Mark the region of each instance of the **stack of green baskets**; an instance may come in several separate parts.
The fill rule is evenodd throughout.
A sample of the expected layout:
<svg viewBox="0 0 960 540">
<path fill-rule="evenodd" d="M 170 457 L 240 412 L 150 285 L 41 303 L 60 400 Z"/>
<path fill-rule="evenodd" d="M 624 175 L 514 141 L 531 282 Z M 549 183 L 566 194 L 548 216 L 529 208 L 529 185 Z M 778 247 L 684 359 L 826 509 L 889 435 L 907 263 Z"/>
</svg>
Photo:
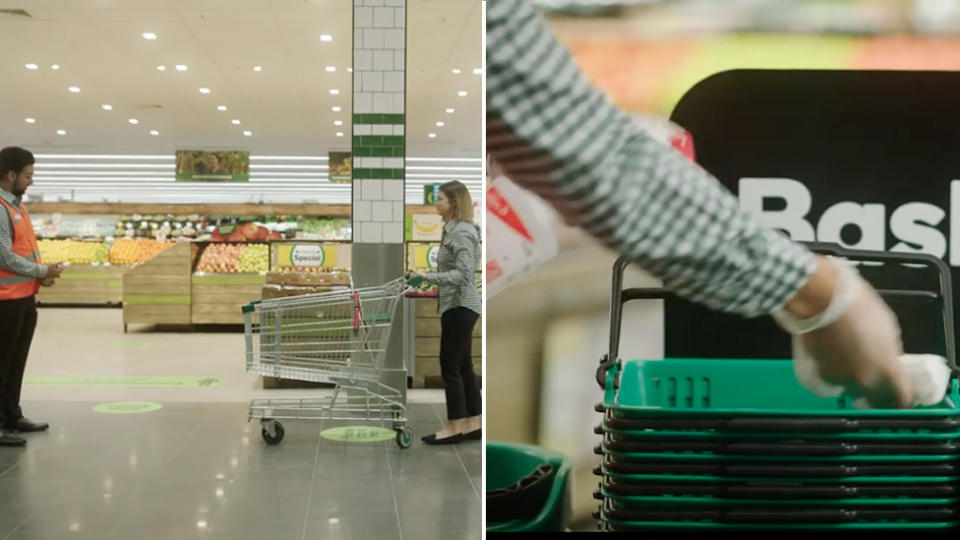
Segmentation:
<svg viewBox="0 0 960 540">
<path fill-rule="evenodd" d="M 945 352 L 955 371 L 944 400 L 937 406 L 904 410 L 864 410 L 854 408 L 851 397 L 818 398 L 796 382 L 791 360 L 754 360 L 687 359 L 604 361 L 597 375 L 605 387 L 604 401 L 597 409 L 605 415 L 596 431 L 604 437 L 596 449 L 603 462 L 594 470 L 602 479 L 594 496 L 602 502 L 596 516 L 602 529 L 612 531 L 647 529 L 944 529 L 960 525 L 960 399 L 952 334 L 952 310 L 949 274 L 940 260 L 928 256 L 896 254 L 896 261 L 930 265 L 939 270 L 941 284 L 936 305 L 943 312 Z M 624 261 L 618 261 L 615 271 L 610 358 L 615 359 L 623 301 L 649 296 L 637 289 L 620 289 Z M 891 260 L 888 254 L 846 251 L 841 254 L 866 260 Z"/>
<path fill-rule="evenodd" d="M 570 526 L 571 511 L 570 475 L 573 463 L 562 454 L 535 446 L 489 441 L 486 445 L 487 525 L 487 532 L 553 532 L 564 531 Z"/>
</svg>

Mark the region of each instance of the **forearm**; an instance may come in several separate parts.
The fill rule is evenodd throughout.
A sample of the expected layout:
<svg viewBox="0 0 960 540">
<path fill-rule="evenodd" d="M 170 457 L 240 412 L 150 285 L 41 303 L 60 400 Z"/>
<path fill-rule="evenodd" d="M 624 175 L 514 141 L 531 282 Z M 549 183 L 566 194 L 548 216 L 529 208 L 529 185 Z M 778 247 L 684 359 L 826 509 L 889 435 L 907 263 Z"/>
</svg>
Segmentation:
<svg viewBox="0 0 960 540">
<path fill-rule="evenodd" d="M 676 293 L 716 309 L 752 316 L 766 314 L 786 304 L 808 280 L 815 266 L 810 252 L 740 212 L 736 198 L 703 170 L 672 149 L 653 139 L 628 115 L 615 108 L 599 90 L 592 88 L 565 50 L 554 39 L 526 1 L 500 0 L 488 4 L 487 29 L 487 149 L 511 178 L 545 198 L 573 224 L 578 225 L 609 246 L 634 260 Z"/>
</svg>

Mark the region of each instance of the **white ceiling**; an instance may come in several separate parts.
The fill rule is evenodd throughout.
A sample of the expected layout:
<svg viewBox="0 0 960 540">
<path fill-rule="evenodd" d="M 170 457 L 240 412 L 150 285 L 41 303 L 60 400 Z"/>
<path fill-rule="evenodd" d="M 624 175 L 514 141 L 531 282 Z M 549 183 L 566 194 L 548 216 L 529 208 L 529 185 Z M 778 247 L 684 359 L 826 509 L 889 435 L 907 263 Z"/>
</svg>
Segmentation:
<svg viewBox="0 0 960 540">
<path fill-rule="evenodd" d="M 32 18 L 0 16 L 0 145 L 20 144 L 39 153 L 170 153 L 177 148 L 246 148 L 257 154 L 326 155 L 327 150 L 349 149 L 351 78 L 351 0 L 0 0 L 0 8 L 26 9 Z M 407 127 L 409 156 L 481 157 L 481 76 L 472 71 L 482 65 L 482 4 L 476 0 L 408 0 Z M 142 32 L 155 32 L 158 40 L 142 39 Z M 188 64 L 187 72 L 175 71 L 174 64 Z M 332 42 L 321 42 L 320 34 L 332 34 Z M 25 69 L 27 63 L 39 64 L 38 71 Z M 82 88 L 76 95 L 67 91 L 72 85 Z M 210 87 L 210 95 L 201 95 L 199 87 Z M 106 102 L 114 107 L 109 113 L 100 107 Z M 135 127 L 126 121 L 133 116 L 140 121 Z M 329 64 L 336 67 L 335 74 L 324 71 Z M 330 110 L 334 104 L 343 107 L 342 113 Z M 330 95 L 329 88 L 339 88 L 340 95 Z M 468 97 L 457 97 L 458 90 L 467 90 Z M 453 115 L 444 113 L 448 106 L 457 109 Z M 25 117 L 36 118 L 36 124 L 26 124 Z M 220 104 L 228 106 L 226 113 L 215 109 Z M 264 66 L 262 72 L 253 72 L 254 65 Z M 231 124 L 233 118 L 241 119 L 239 127 Z M 251 130 L 254 136 L 244 137 L 242 131 Z M 346 136 L 338 139 L 334 132 L 343 131 Z"/>
</svg>

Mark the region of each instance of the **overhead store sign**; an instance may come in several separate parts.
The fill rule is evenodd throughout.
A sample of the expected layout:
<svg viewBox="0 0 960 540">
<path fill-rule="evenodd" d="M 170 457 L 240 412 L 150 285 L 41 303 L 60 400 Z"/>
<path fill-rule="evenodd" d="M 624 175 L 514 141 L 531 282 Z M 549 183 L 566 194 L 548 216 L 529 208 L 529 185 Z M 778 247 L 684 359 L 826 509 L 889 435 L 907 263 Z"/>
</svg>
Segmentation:
<svg viewBox="0 0 960 540">
<path fill-rule="evenodd" d="M 424 193 L 424 205 L 432 205 L 436 204 L 437 194 L 439 190 L 439 183 L 432 183 L 423 185 Z"/>
<path fill-rule="evenodd" d="M 176 181 L 212 182 L 249 182 L 249 151 L 214 151 L 192 150 L 176 150 Z"/>
<path fill-rule="evenodd" d="M 329 183 L 350 183 L 352 179 L 352 157 L 351 152 L 328 152 L 329 160 Z"/>
<path fill-rule="evenodd" d="M 797 240 L 839 243 L 851 248 L 905 252 L 926 252 L 945 259 L 951 265 L 953 283 L 960 283 L 960 126 L 950 120 L 960 88 L 960 72 L 742 70 L 720 73 L 697 84 L 680 101 L 670 119 L 690 132 L 697 149 L 697 161 L 739 197 L 741 208 Z M 789 341 L 768 318 L 751 322 L 732 316 L 717 324 L 719 317 L 679 301 L 666 303 L 666 356 L 697 357 L 761 357 L 775 353 L 789 354 Z M 905 347 L 935 345 L 935 321 L 923 332 L 914 332 L 915 321 L 903 324 Z M 898 311 L 902 321 L 908 321 L 904 311 Z M 955 294 L 954 311 L 960 308 Z M 697 339 L 689 339 L 695 327 Z M 940 352 L 914 349 L 909 352 Z"/>
</svg>

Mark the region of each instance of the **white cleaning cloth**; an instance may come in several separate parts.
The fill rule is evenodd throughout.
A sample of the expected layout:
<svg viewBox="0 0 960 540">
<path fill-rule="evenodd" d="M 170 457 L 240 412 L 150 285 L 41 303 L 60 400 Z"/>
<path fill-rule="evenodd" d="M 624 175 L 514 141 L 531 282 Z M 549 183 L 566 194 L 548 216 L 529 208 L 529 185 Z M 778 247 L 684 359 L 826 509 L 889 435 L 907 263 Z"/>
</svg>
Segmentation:
<svg viewBox="0 0 960 540">
<path fill-rule="evenodd" d="M 909 380 L 913 396 L 912 407 L 937 405 L 944 399 L 949 383 L 951 372 L 944 357 L 932 354 L 902 354 L 899 359 Z M 843 387 L 828 383 L 821 378 L 816 365 L 804 348 L 798 337 L 793 337 L 794 368 L 796 376 L 801 385 L 820 397 L 835 397 L 844 391 Z M 871 408 L 865 399 L 861 398 L 854 402 L 855 408 Z"/>
</svg>

